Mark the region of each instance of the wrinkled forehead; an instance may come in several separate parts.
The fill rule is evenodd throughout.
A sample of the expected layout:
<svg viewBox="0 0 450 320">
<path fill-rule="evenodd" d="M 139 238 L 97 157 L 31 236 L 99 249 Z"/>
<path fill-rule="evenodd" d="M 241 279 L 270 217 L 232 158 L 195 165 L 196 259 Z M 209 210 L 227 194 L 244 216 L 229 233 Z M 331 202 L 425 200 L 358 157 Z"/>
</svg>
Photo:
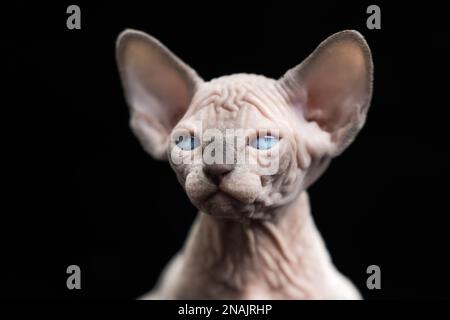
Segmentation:
<svg viewBox="0 0 450 320">
<path fill-rule="evenodd" d="M 189 110 L 185 115 L 184 120 L 190 122 L 195 121 L 202 124 L 203 129 L 215 128 L 220 130 L 233 129 L 278 129 L 283 123 L 286 116 L 286 99 L 277 81 L 262 76 L 243 74 L 239 74 L 215 79 L 202 85 L 194 96 Z"/>
</svg>

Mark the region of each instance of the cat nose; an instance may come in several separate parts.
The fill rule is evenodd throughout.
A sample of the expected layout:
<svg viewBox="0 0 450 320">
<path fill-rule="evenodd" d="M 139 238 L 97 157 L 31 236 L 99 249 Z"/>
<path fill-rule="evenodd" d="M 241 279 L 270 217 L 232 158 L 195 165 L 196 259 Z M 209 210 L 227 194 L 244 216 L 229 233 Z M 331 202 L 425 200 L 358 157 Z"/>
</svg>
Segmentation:
<svg viewBox="0 0 450 320">
<path fill-rule="evenodd" d="M 233 170 L 234 166 L 229 164 L 209 164 L 211 165 L 206 165 L 202 168 L 206 176 L 212 180 L 215 184 L 219 185 L 223 177 Z"/>
</svg>

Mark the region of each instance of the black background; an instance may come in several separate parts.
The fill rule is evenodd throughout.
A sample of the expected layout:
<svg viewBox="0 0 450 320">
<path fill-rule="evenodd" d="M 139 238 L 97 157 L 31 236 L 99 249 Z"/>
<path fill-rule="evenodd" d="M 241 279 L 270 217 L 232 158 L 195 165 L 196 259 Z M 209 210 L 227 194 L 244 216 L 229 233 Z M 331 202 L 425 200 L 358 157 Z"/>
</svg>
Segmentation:
<svg viewBox="0 0 450 320">
<path fill-rule="evenodd" d="M 164 265 L 182 245 L 196 211 L 188 200 L 167 163 L 153 161 L 141 148 L 128 127 L 128 114 L 117 72 L 114 53 L 116 36 L 125 28 L 139 29 L 155 36 L 206 79 L 238 72 L 256 73 L 276 78 L 301 61 L 327 36 L 344 29 L 357 29 L 365 36 L 372 50 L 375 69 L 374 94 L 366 125 L 352 146 L 334 162 L 325 174 L 310 190 L 313 214 L 337 267 L 354 281 L 367 299 L 418 298 L 450 298 L 449 251 L 448 185 L 444 175 L 448 162 L 448 70 L 449 45 L 445 11 L 440 2 L 415 4 L 411 2 L 391 4 L 378 1 L 355 4 L 309 1 L 254 3 L 220 1 L 181 5 L 173 2 L 135 1 L 63 2 L 51 4 L 19 2 L 2 10 L 2 21 L 6 21 L 2 39 L 4 89 L 2 109 L 4 151 L 3 182 L 4 187 L 1 232 L 1 294 L 7 298 L 72 299 L 95 298 L 135 298 L 152 287 Z M 82 290 L 66 290 L 66 267 L 72 264 L 80 265 L 82 272 Z M 369 291 L 365 286 L 367 265 L 380 265 L 382 274 L 382 289 Z M 369 4 L 379 4 L 382 12 L 382 30 L 368 30 L 366 9 Z M 66 8 L 71 4 L 81 5 L 82 30 L 68 30 Z"/>
</svg>

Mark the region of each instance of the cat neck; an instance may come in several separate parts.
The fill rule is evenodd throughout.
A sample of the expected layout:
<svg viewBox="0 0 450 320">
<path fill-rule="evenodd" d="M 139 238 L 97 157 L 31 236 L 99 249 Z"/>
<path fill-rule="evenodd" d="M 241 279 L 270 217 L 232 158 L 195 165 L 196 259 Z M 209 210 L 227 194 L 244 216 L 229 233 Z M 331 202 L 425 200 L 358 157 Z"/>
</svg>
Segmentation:
<svg viewBox="0 0 450 320">
<path fill-rule="evenodd" d="M 196 276 L 209 277 L 208 281 L 222 284 L 231 291 L 243 293 L 257 287 L 256 292 L 283 290 L 289 287 L 295 297 L 299 297 L 299 291 L 307 295 L 307 288 L 309 284 L 316 287 L 332 266 L 323 242 L 316 228 L 310 212 L 308 196 L 304 191 L 294 202 L 280 209 L 273 220 L 257 220 L 242 222 L 219 219 L 200 212 L 194 225 L 183 253 L 189 270 Z M 242 298 L 249 297 L 243 294 Z"/>
</svg>

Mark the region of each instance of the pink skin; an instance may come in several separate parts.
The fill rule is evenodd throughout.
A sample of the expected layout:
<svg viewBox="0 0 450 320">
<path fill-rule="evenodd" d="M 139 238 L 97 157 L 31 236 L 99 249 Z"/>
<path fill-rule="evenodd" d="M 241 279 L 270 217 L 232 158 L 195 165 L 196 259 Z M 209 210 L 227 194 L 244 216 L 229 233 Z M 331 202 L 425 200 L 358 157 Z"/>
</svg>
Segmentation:
<svg viewBox="0 0 450 320">
<path fill-rule="evenodd" d="M 154 38 L 138 31 L 126 30 L 119 37 L 117 47 L 118 64 L 128 103 L 131 110 L 131 126 L 145 149 L 156 159 L 168 159 L 192 203 L 200 210 L 183 249 L 173 259 L 162 275 L 155 289 L 143 298 L 174 299 L 360 299 L 358 291 L 334 266 L 311 216 L 306 189 L 324 172 L 332 158 L 340 154 L 353 140 L 364 124 L 372 93 L 372 63 L 370 51 L 363 37 L 355 31 L 343 31 L 328 38 L 301 64 L 290 70 L 279 80 L 248 74 L 225 76 L 205 82 L 190 68 Z M 250 141 L 266 130 L 277 132 L 278 143 L 270 150 L 258 150 L 247 143 L 235 148 L 246 153 L 253 162 L 225 164 L 207 164 L 203 161 L 186 161 L 202 155 L 209 142 L 203 138 L 200 146 L 192 150 L 180 150 L 175 142 L 177 136 L 185 132 L 197 133 L 200 124 L 204 133 L 211 128 L 223 133 L 228 129 L 241 129 L 237 134 Z M 267 174 L 261 163 L 273 162 L 276 153 L 278 162 L 275 171 Z"/>
</svg>

